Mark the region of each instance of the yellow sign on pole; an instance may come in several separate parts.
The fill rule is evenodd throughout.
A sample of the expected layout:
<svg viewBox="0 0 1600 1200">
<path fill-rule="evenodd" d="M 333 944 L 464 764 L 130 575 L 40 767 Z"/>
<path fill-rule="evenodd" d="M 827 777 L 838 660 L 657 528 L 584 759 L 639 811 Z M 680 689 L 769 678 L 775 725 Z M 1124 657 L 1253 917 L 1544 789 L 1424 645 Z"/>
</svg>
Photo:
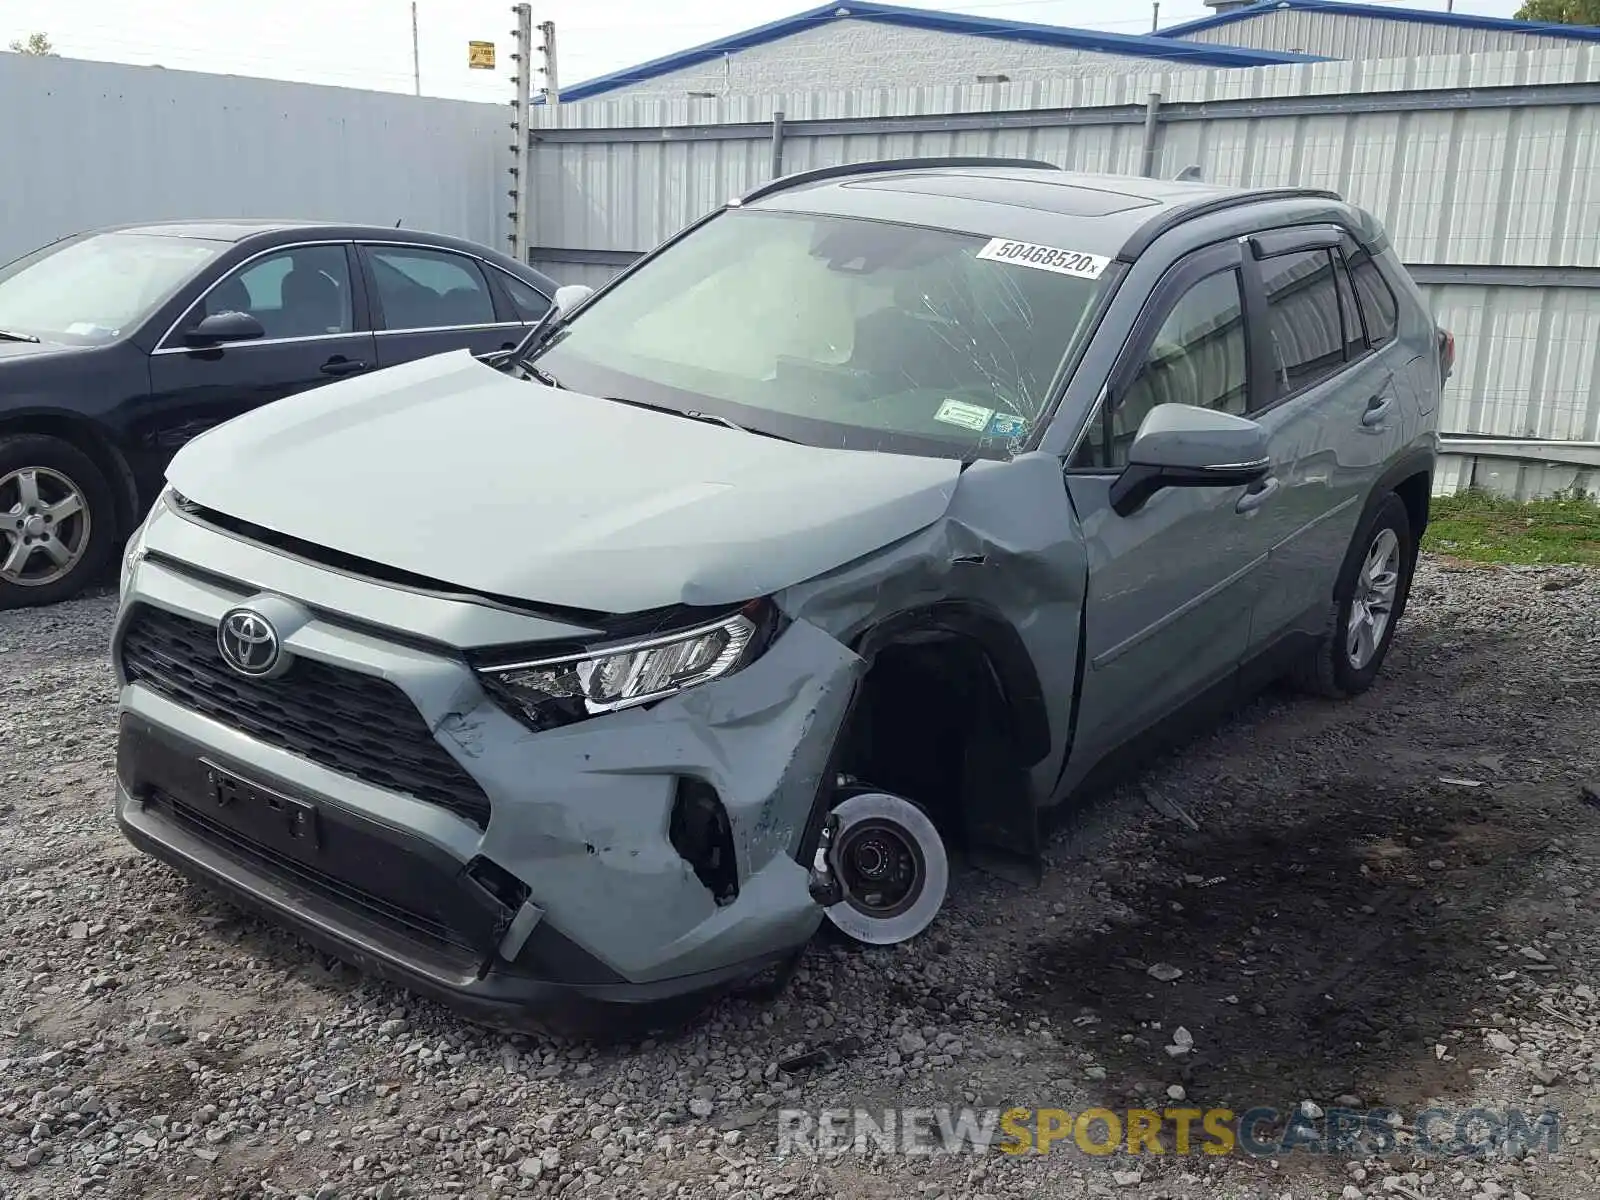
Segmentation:
<svg viewBox="0 0 1600 1200">
<path fill-rule="evenodd" d="M 493 42 L 483 41 L 469 41 L 469 69 L 495 70 L 495 46 Z"/>
</svg>

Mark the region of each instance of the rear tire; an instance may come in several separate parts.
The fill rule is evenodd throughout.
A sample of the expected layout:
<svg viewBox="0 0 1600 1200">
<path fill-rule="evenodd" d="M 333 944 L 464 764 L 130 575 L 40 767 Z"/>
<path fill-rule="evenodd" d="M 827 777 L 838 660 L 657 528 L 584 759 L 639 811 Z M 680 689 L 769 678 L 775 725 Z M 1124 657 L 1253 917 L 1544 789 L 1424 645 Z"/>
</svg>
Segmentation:
<svg viewBox="0 0 1600 1200">
<path fill-rule="evenodd" d="M 1386 658 L 1407 599 L 1417 556 L 1408 510 L 1401 499 L 1390 492 L 1357 531 L 1336 585 L 1329 629 L 1290 675 L 1293 683 L 1302 691 L 1329 698 L 1347 698 L 1366 692 L 1375 681 Z"/>
<path fill-rule="evenodd" d="M 117 546 L 117 512 L 111 485 L 89 456 L 69 442 L 56 437 L 28 434 L 0 437 L 0 610 L 45 606 L 75 597 L 100 576 Z"/>
</svg>

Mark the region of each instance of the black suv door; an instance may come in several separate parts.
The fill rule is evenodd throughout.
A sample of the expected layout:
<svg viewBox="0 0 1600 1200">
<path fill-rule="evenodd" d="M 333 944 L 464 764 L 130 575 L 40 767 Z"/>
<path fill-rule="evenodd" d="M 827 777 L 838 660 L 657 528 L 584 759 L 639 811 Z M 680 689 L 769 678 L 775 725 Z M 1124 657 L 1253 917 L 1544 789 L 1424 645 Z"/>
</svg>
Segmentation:
<svg viewBox="0 0 1600 1200">
<path fill-rule="evenodd" d="M 209 288 L 176 323 L 150 357 L 151 401 L 139 434 L 152 449 L 172 451 L 204 430 L 265 403 L 374 368 L 376 356 L 351 247 L 346 242 L 300 244 L 264 251 L 239 265 Z M 254 315 L 266 332 L 261 338 L 198 348 L 185 344 L 184 334 L 208 316 L 232 310 Z"/>
<path fill-rule="evenodd" d="M 370 242 L 358 247 L 367 273 L 380 366 L 387 366 L 435 354 L 464 349 L 478 355 L 515 347 L 526 327 L 500 289 L 491 286 L 483 265 L 471 256 L 434 247 Z"/>
</svg>

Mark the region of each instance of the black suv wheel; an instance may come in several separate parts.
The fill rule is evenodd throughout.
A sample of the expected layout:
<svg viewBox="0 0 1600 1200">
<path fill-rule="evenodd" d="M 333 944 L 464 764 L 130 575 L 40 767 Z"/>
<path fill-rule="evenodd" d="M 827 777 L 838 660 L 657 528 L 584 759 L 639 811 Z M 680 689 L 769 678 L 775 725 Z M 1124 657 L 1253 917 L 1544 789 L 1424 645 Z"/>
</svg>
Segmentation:
<svg viewBox="0 0 1600 1200">
<path fill-rule="evenodd" d="M 110 558 L 117 541 L 115 504 L 109 483 L 91 459 L 71 443 L 55 437 L 29 434 L 0 437 L 0 610 L 52 604 L 73 597 L 98 576 Z"/>
</svg>

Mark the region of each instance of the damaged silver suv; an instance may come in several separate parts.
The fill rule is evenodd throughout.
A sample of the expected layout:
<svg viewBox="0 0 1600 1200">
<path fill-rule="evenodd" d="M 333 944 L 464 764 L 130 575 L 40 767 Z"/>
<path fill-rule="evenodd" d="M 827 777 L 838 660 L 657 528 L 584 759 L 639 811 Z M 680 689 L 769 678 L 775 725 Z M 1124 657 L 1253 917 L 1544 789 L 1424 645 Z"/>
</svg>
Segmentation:
<svg viewBox="0 0 1600 1200">
<path fill-rule="evenodd" d="M 176 456 L 161 500 L 127 547 L 113 653 L 121 687 L 117 819 L 134 845 L 278 918 L 333 954 L 498 1024 L 585 1028 L 702 999 L 794 959 L 825 920 L 866 944 L 900 943 L 929 927 L 945 898 L 951 852 L 1004 874 L 1037 861 L 1045 818 L 1111 766 L 1200 712 L 1281 675 L 1335 697 L 1371 686 L 1400 620 L 1428 508 L 1441 393 L 1455 354 L 1372 217 L 1325 191 L 1252 190 L 1068 173 L 1029 161 L 929 160 L 829 168 L 773 181 L 678 234 L 597 292 L 565 288 L 551 316 L 500 362 L 445 353 L 283 400 L 209 431 Z"/>
</svg>

